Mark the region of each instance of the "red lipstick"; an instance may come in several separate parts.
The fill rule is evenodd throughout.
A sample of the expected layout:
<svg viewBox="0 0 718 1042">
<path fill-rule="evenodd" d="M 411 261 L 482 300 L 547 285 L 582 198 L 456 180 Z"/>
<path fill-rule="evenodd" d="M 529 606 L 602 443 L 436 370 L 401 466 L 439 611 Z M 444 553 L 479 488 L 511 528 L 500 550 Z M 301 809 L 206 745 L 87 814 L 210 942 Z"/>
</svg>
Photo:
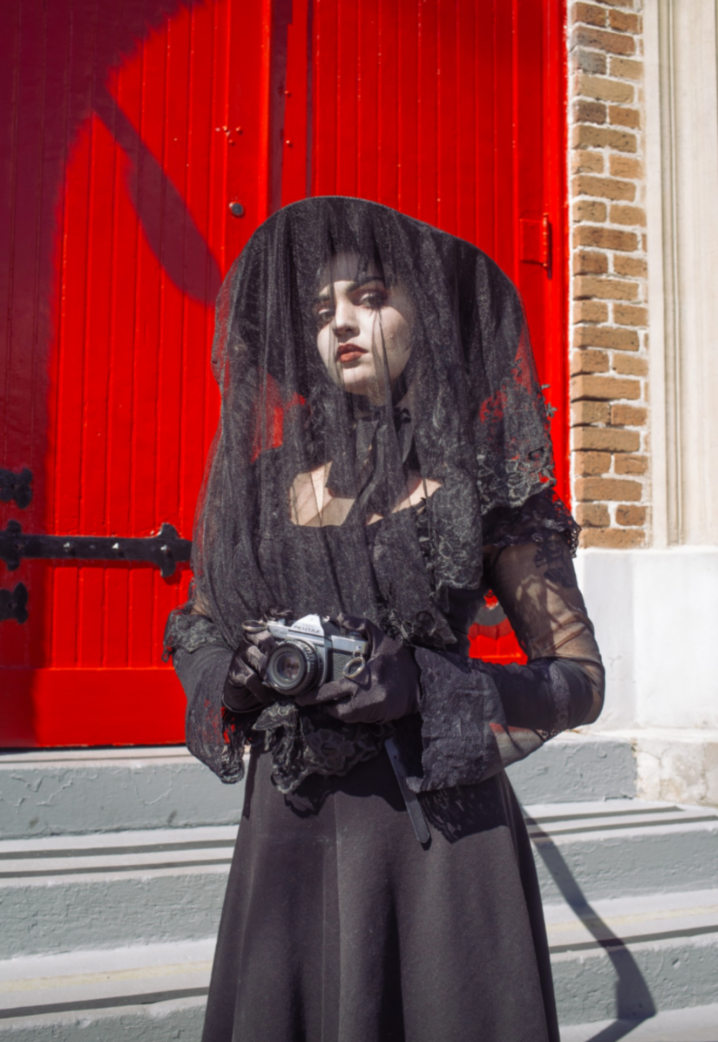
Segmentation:
<svg viewBox="0 0 718 1042">
<path fill-rule="evenodd" d="M 336 360 L 341 364 L 352 362 L 360 358 L 363 354 L 367 353 L 366 350 L 355 344 L 349 343 L 339 344 L 336 353 Z"/>
</svg>

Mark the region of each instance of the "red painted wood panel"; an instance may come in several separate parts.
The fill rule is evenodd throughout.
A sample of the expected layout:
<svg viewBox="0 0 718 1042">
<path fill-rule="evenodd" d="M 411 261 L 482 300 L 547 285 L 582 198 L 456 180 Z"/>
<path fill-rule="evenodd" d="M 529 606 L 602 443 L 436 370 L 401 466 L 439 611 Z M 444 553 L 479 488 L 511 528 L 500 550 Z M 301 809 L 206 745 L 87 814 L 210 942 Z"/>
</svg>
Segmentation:
<svg viewBox="0 0 718 1042">
<path fill-rule="evenodd" d="M 566 439 L 563 0 L 256 0 L 52 0 L 8 0 L 3 9 L 0 47 L 0 191 L 9 204 L 0 215 L 0 310 L 2 314 L 0 466 L 34 473 L 34 499 L 28 510 L 0 503 L 0 525 L 15 517 L 27 532 L 147 536 L 167 520 L 188 538 L 207 449 L 215 429 L 218 401 L 208 364 L 213 301 L 220 278 L 258 223 L 279 206 L 311 194 L 351 194 L 379 200 L 478 243 L 512 276 L 524 297 L 541 374 L 552 402 L 560 486 L 567 491 Z M 187 570 L 167 582 L 150 566 L 23 562 L 12 574 L 0 563 L 2 588 L 23 581 L 30 591 L 30 620 L 0 622 L 0 745 L 102 744 L 182 741 L 184 698 L 170 669 L 161 663 L 161 638 L 167 612 L 186 595 Z M 521 218 L 552 223 L 554 249 L 552 279 L 537 260 L 521 260 Z M 502 631 L 483 634 L 474 649 L 504 659 L 517 655 L 513 638 Z M 241 202 L 245 217 L 231 217 L 229 203 Z"/>
<path fill-rule="evenodd" d="M 316 0 L 314 10 L 314 112 L 312 194 L 359 195 L 392 206 L 473 242 L 490 254 L 516 283 L 523 298 L 539 371 L 550 405 L 556 410 L 552 423 L 559 491 L 568 498 L 568 408 L 566 363 L 565 142 L 563 33 L 564 11 L 562 0 L 404 0 L 392 4 L 369 0 L 359 7 L 349 0 Z M 500 627 L 485 628 L 474 642 L 473 652 L 499 661 L 524 659 L 506 622 Z M 553 247 L 550 270 L 521 251 L 521 226 L 526 219 L 551 227 Z"/>
<path fill-rule="evenodd" d="M 13 0 L 3 18 L 8 27 L 0 57 L 9 106 L 0 121 L 0 134 L 7 147 L 0 177 L 12 205 L 0 239 L 7 279 L 0 286 L 10 319 L 3 351 L 4 426 L 0 466 L 33 470 L 35 497 L 28 511 L 3 503 L 0 523 L 16 517 L 27 531 L 90 535 L 150 535 L 165 519 L 190 538 L 196 498 L 219 406 L 209 367 L 213 303 L 222 275 L 267 211 L 268 163 L 261 119 L 271 100 L 260 61 L 266 11 L 231 0 L 124 0 L 60 0 L 44 8 L 32 0 Z M 5 589 L 22 580 L 30 590 L 28 623 L 0 623 L 3 710 L 0 743 L 15 745 L 182 741 L 184 698 L 170 667 L 161 663 L 161 641 L 167 612 L 186 596 L 187 570 L 167 582 L 150 566 L 23 562 L 16 572 L 1 576 Z M 227 209 L 232 199 L 241 199 L 247 216 L 236 220 Z"/>
</svg>

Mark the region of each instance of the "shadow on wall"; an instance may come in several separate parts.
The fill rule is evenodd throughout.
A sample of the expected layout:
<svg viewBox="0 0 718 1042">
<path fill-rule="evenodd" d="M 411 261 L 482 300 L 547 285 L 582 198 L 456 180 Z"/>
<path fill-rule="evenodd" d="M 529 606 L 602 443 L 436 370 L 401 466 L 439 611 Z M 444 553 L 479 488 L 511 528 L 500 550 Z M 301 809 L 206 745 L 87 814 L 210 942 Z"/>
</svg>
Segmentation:
<svg viewBox="0 0 718 1042">
<path fill-rule="evenodd" d="M 25 531 L 47 531 L 48 488 L 50 477 L 46 470 L 50 349 L 57 334 L 57 295 L 60 290 L 58 241 L 62 223 L 74 222 L 81 236 L 87 215 L 68 212 L 66 185 L 68 164 L 82 128 L 96 116 L 125 156 L 124 171 L 128 193 L 148 245 L 166 276 L 187 297 L 211 305 L 221 282 L 219 266 L 181 194 L 112 95 L 112 73 L 137 52 L 138 46 L 178 14 L 206 4 L 188 0 L 58 0 L 45 5 L 30 0 L 5 0 L 0 45 L 0 198 L 8 201 L 0 210 L 0 312 L 4 317 L 0 354 L 0 377 L 7 394 L 0 452 L 0 466 L 18 473 L 25 466 L 33 471 L 33 499 L 19 517 Z M 46 588 L 41 571 L 29 563 L 21 574 L 31 591 L 33 629 L 12 622 L 3 634 L 3 658 L 9 666 L 39 665 L 38 620 L 47 617 Z M 2 733 L 32 734 L 31 671 L 18 669 L 8 711 L 11 717 Z M 9 517 L 18 516 L 11 503 Z"/>
</svg>

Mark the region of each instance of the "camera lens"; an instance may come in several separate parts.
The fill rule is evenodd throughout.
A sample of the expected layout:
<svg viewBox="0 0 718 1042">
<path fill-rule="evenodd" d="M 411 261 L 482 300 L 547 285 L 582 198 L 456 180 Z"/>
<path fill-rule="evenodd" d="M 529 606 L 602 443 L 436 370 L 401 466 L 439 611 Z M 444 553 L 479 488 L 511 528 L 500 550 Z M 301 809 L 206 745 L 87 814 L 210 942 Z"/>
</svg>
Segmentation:
<svg viewBox="0 0 718 1042">
<path fill-rule="evenodd" d="M 283 650 L 277 657 L 274 663 L 274 669 L 278 679 L 291 688 L 301 681 L 305 670 L 304 659 L 296 649 L 289 648 Z"/>
<path fill-rule="evenodd" d="M 282 642 L 273 652 L 267 665 L 266 681 L 278 692 L 289 695 L 296 695 L 312 686 L 318 674 L 318 660 L 316 652 L 311 645 L 302 641 Z"/>
</svg>

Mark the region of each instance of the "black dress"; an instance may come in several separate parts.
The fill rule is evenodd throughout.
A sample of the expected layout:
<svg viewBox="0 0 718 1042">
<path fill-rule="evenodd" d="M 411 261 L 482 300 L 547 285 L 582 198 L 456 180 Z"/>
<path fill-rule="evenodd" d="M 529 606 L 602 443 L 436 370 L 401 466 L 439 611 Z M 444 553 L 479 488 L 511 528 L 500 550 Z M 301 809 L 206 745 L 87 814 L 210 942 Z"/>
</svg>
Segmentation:
<svg viewBox="0 0 718 1042">
<path fill-rule="evenodd" d="M 559 1042 L 548 952 L 527 830 L 503 769 L 562 730 L 596 718 L 602 695 L 602 669 L 570 560 L 578 528 L 555 495 L 549 423 L 519 296 L 507 277 L 477 247 L 379 205 L 354 199 L 313 198 L 282 209 L 255 232 L 224 282 L 217 305 L 213 363 L 222 398 L 221 420 L 205 476 L 193 541 L 194 593 L 169 621 L 164 643 L 188 694 L 187 739 L 190 750 L 226 782 L 241 778 L 245 738 L 254 742 L 240 831 L 227 891 L 209 997 L 204 1042 Z M 278 612 L 363 617 L 413 653 L 421 681 L 415 712 L 341 722 L 322 709 L 279 697 L 253 715 L 222 699 L 231 660 L 243 652 L 243 624 Z M 501 666 L 467 659 L 469 630 L 483 604 L 483 585 L 493 589 L 528 655 L 527 666 Z M 430 843 L 417 842 L 383 743 L 390 734 L 399 748 L 409 787 L 417 794 L 430 827 Z M 364 357 L 352 379 L 340 363 L 340 343 Z"/>
<path fill-rule="evenodd" d="M 283 796 L 272 783 L 270 756 L 256 751 L 251 756 L 241 825 L 228 884 L 212 975 L 203 1042 L 550 1042 L 559 1040 L 545 927 L 531 847 L 518 804 L 504 771 L 482 783 L 421 795 L 432 838 L 423 848 L 416 839 L 386 752 L 354 768 L 346 778 L 309 777 L 294 796 Z"/>
<path fill-rule="evenodd" d="M 273 757 L 256 741 L 251 753 L 241 825 L 227 888 L 209 994 L 203 1042 L 558 1042 L 559 1036 L 541 901 L 531 848 L 521 811 L 503 769 L 473 785 L 447 779 L 447 767 L 481 777 L 481 731 L 472 730 L 466 706 L 486 721 L 485 699 L 467 689 L 468 676 L 457 670 L 429 682 L 415 727 L 406 729 L 404 748 L 433 728 L 435 717 L 448 721 L 435 765 L 425 754 L 422 780 L 413 779 L 432 838 L 422 846 L 417 840 L 385 749 L 342 776 L 309 775 L 293 793 L 283 794 L 272 779 Z M 552 534 L 547 542 L 513 545 L 485 554 L 484 571 L 529 654 L 529 666 L 492 668 L 510 722 L 539 728 L 544 738 L 559 728 L 550 722 L 560 714 L 537 669 L 548 661 L 579 673 L 589 697 L 600 707 L 602 669 L 565 540 Z M 222 685 L 231 652 L 207 645 L 175 655 L 175 665 L 192 703 L 206 705 L 212 690 Z M 450 615 L 460 638 L 484 601 L 463 596 Z M 573 699 L 582 718 L 587 714 L 578 690 Z M 561 726 L 576 726 L 570 716 Z"/>
</svg>

